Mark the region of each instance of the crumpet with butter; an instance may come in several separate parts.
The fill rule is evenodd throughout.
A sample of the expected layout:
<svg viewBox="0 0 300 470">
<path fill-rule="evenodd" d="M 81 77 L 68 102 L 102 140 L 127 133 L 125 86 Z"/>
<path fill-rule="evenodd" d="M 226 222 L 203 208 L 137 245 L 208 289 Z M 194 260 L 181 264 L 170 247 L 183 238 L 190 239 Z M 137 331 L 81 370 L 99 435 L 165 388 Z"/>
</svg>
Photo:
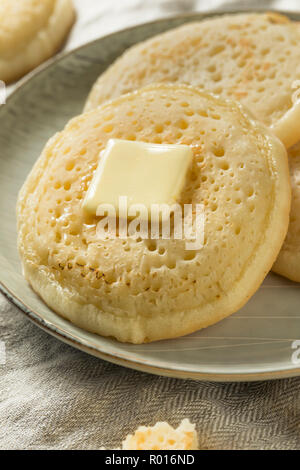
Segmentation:
<svg viewBox="0 0 300 470">
<path fill-rule="evenodd" d="M 149 86 L 118 98 L 71 120 L 64 129 L 49 141 L 20 191 L 18 202 L 18 246 L 26 279 L 50 307 L 65 318 L 86 330 L 126 342 L 139 343 L 181 336 L 213 324 L 238 310 L 256 291 L 274 263 L 287 232 L 290 206 L 290 185 L 287 155 L 284 146 L 267 128 L 253 120 L 242 106 L 188 86 L 162 84 Z M 186 238 L 177 239 L 171 229 L 170 238 L 119 237 L 100 239 L 97 235 L 97 226 L 101 218 L 83 207 L 91 184 L 111 138 L 140 143 L 188 146 L 192 152 L 192 158 L 184 177 L 183 185 L 175 197 L 178 205 L 202 206 L 205 218 L 203 245 L 194 249 L 187 249 Z M 144 171 L 139 164 L 131 170 L 148 185 L 147 178 L 153 178 L 152 172 Z"/>
</svg>

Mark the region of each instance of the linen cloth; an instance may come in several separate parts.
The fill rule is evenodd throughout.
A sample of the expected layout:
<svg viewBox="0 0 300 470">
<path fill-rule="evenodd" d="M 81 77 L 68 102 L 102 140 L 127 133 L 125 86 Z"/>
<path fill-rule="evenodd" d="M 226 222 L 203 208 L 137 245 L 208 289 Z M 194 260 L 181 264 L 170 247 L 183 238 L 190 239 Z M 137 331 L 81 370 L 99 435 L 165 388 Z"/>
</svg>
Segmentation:
<svg viewBox="0 0 300 470">
<path fill-rule="evenodd" d="M 19 310 L 0 294 L 0 341 L 5 342 L 6 350 L 6 364 L 0 365 L 0 449 L 97 449 L 103 446 L 110 448 L 117 448 L 126 435 L 134 431 L 139 424 L 152 425 L 161 419 L 177 426 L 185 416 L 197 425 L 201 449 L 300 449 L 300 378 L 264 382 L 223 384 L 158 377 L 116 366 L 81 352 L 60 342 L 33 325 Z M 108 33 L 128 26 L 179 13 L 222 8 L 245 8 L 249 7 L 300 10 L 300 1 L 249 1 L 148 0 L 75 0 L 78 15 L 76 24 L 65 46 L 66 51 Z"/>
</svg>

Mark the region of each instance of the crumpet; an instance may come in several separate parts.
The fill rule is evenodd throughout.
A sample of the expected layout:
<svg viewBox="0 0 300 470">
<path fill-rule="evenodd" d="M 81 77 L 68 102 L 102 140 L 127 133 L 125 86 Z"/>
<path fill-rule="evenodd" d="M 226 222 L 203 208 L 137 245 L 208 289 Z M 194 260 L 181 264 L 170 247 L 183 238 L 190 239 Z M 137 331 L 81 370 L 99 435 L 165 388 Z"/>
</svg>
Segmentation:
<svg viewBox="0 0 300 470">
<path fill-rule="evenodd" d="M 300 128 L 297 124 L 300 118 L 300 107 L 299 100 L 294 104 L 293 97 L 295 92 L 294 85 L 300 78 L 300 29 L 298 24 L 277 13 L 248 13 L 227 15 L 187 24 L 152 38 L 129 49 L 98 79 L 89 96 L 85 109 L 89 110 L 110 99 L 155 82 L 185 83 L 230 99 L 237 100 L 247 107 L 257 119 L 272 129 L 288 148 L 300 140 Z"/>
<path fill-rule="evenodd" d="M 0 80 L 9 83 L 19 78 L 53 55 L 61 46 L 75 19 L 75 12 L 73 7 L 72 0 L 0 0 Z"/>
<path fill-rule="evenodd" d="M 297 144 L 289 150 L 289 162 L 292 192 L 292 199 L 289 229 L 285 241 L 275 264 L 273 267 L 273 271 L 286 277 L 296 282 L 300 282 L 300 143 Z"/>
<path fill-rule="evenodd" d="M 290 206 L 290 183 L 286 151 L 282 144 L 268 129 L 254 121 L 240 105 L 216 97 L 184 85 L 153 85 L 119 98 L 71 120 L 64 130 L 53 137 L 48 143 L 24 184 L 18 199 L 18 245 L 25 276 L 33 288 L 51 308 L 80 327 L 102 335 L 115 337 L 120 341 L 138 343 L 180 336 L 210 325 L 237 311 L 255 292 L 271 268 L 279 252 L 287 232 Z M 186 239 L 161 239 L 157 240 L 137 238 L 98 240 L 96 232 L 98 218 L 83 211 L 82 205 L 103 149 L 110 138 L 133 140 L 147 142 L 189 145 L 193 152 L 193 160 L 181 195 L 180 204 L 202 204 L 205 209 L 205 234 L 203 247 L 192 251 L 186 249 Z"/>
</svg>

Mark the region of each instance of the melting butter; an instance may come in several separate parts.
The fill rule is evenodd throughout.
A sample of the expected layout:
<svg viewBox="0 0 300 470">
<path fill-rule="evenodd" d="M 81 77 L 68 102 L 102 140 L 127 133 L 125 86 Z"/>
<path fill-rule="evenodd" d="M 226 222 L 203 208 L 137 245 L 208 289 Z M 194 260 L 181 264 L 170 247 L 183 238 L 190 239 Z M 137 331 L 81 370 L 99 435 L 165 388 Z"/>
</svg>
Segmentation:
<svg viewBox="0 0 300 470">
<path fill-rule="evenodd" d="M 153 204 L 164 204 L 171 205 L 177 202 L 185 183 L 187 172 L 192 160 L 192 150 L 188 145 L 157 144 L 117 139 L 110 139 L 105 149 L 100 155 L 100 161 L 83 202 L 83 208 L 91 214 L 96 214 L 98 206 L 105 204 L 113 205 L 118 215 L 119 211 L 120 198 L 126 197 L 128 207 L 137 204 L 141 204 L 146 207 L 149 215 Z"/>
</svg>

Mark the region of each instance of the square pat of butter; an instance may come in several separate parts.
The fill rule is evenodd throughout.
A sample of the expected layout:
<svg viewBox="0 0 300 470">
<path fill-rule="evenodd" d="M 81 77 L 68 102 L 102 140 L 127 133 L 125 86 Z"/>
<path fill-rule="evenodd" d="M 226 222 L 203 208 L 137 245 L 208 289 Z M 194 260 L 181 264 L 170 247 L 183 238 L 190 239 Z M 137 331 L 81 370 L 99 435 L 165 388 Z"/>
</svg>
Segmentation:
<svg viewBox="0 0 300 470">
<path fill-rule="evenodd" d="M 94 215 L 99 205 L 104 204 L 112 204 L 118 213 L 120 197 L 127 197 L 128 208 L 134 204 L 143 204 L 150 214 L 152 204 L 174 204 L 178 199 L 185 183 L 186 175 L 192 159 L 192 150 L 188 145 L 157 144 L 117 139 L 110 139 L 105 149 L 101 154 L 99 163 L 83 203 L 83 208 Z"/>
</svg>

